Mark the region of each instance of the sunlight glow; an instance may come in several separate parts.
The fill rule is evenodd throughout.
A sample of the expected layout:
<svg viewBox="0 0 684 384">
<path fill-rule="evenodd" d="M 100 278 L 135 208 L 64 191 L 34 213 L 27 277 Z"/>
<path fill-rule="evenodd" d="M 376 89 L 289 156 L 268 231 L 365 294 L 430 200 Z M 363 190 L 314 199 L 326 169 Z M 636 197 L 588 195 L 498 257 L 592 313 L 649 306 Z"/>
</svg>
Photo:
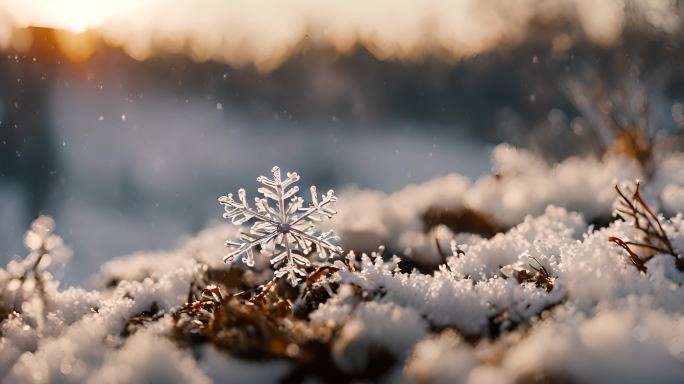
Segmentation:
<svg viewBox="0 0 684 384">
<path fill-rule="evenodd" d="M 39 27 L 61 29 L 75 33 L 79 33 L 100 27 L 105 20 L 122 12 L 139 3 L 137 0 L 11 0 L 0 0 L 0 7 L 4 8 L 13 18 L 18 27 L 26 27 L 30 26 Z"/>
<path fill-rule="evenodd" d="M 196 61 L 216 60 L 237 67 L 252 65 L 264 73 L 275 69 L 298 51 L 316 47 L 332 48 L 341 54 L 362 46 L 379 59 L 417 60 L 427 55 L 437 55 L 446 59 L 458 60 L 489 52 L 500 46 L 518 44 L 531 36 L 539 25 L 575 25 L 573 32 L 555 35 L 554 52 L 561 54 L 572 46 L 575 39 L 584 39 L 605 46 L 619 43 L 626 20 L 637 16 L 646 29 L 675 33 L 680 23 L 680 14 L 675 3 L 669 0 L 636 1 L 622 0 L 520 0 L 422 0 L 350 0 L 344 1 L 294 0 L 0 0 L 0 48 L 13 28 L 41 27 L 67 31 L 77 35 L 91 30 L 106 44 L 121 48 L 133 58 L 143 60 L 155 54 L 184 54 Z M 88 49 L 80 50 L 79 43 L 91 38 L 82 36 L 66 36 L 67 45 L 76 58 L 87 57 Z M 2 21 L 9 17 L 10 27 Z"/>
</svg>

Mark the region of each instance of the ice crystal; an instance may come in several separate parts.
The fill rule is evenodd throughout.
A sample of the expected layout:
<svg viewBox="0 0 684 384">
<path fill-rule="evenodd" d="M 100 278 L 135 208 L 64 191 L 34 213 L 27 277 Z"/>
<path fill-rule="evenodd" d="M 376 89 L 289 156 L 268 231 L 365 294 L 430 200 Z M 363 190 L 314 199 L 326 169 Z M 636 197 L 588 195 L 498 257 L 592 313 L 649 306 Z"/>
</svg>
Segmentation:
<svg viewBox="0 0 684 384">
<path fill-rule="evenodd" d="M 290 171 L 282 181 L 280 169 L 276 166 L 272 168 L 273 180 L 263 175 L 256 180 L 264 186 L 257 189 L 264 197 L 256 197 L 254 209 L 248 204 L 245 189 L 239 189 L 237 202 L 231 194 L 219 197 L 219 203 L 224 206 L 224 218 L 230 218 L 234 224 L 241 225 L 253 220 L 249 233 L 243 232 L 238 241 L 226 240 L 226 246 L 237 248 L 224 257 L 224 262 L 232 262 L 237 256 L 244 254 L 242 261 L 250 267 L 254 265 L 254 248 L 259 245 L 263 251 L 271 254 L 270 261 L 277 269 L 274 275 L 278 278 L 286 277 L 291 286 L 296 286 L 300 278 L 307 275 L 303 268 L 311 265 L 308 257 L 313 251 L 313 246 L 321 259 L 325 260 L 342 252 L 341 248 L 331 242 L 337 239 L 332 230 L 322 233 L 317 232 L 315 223 L 326 217 L 331 218 L 336 212 L 332 207 L 337 200 L 332 189 L 319 197 L 315 186 L 310 187 L 311 203 L 308 207 L 303 207 L 305 201 L 296 195 L 300 188 L 293 184 L 299 180 L 299 174 Z M 269 199 L 275 201 L 275 207 L 270 206 Z"/>
</svg>

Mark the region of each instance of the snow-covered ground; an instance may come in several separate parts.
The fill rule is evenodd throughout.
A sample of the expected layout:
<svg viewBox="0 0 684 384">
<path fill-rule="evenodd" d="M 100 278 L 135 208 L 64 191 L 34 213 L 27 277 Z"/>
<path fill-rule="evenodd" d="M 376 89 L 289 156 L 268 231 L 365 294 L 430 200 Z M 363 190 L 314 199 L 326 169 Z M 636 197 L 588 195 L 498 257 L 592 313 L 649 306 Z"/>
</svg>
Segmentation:
<svg viewBox="0 0 684 384">
<path fill-rule="evenodd" d="M 675 255 L 655 251 L 640 272 L 629 260 L 627 252 L 608 240 L 610 236 L 639 242 L 640 231 L 631 222 L 611 219 L 618 195 L 614 187 L 633 188 L 634 179 L 642 179 L 642 196 L 659 213 L 663 230 L 676 253 L 684 253 L 684 154 L 669 154 L 658 160 L 657 173 L 648 181 L 634 162 L 611 155 L 601 160 L 573 158 L 550 166 L 530 152 L 502 144 L 492 151 L 492 173 L 473 181 L 454 173 L 390 193 L 358 189 L 339 191 L 338 215 L 320 229 L 334 228 L 341 235 L 340 244 L 352 253 L 334 262 L 331 268 L 293 290 L 279 284 L 263 300 L 247 301 L 273 274 L 267 259 L 258 255 L 254 269 L 238 261 L 225 265 L 223 241 L 237 238 L 240 228 L 227 223 L 210 226 L 177 248 L 166 251 L 138 253 L 106 261 L 101 267 L 95 290 L 61 286 L 55 277 L 69 253 L 48 229 L 50 221 L 36 224 L 25 240 L 32 252 L 24 262 L 15 261 L 0 271 L 3 310 L 0 328 L 0 370 L 4 381 L 15 383 L 71 382 L 116 383 L 143 382 L 304 382 L 362 380 L 389 382 L 450 383 L 580 382 L 679 383 L 684 382 L 684 272 L 677 267 Z M 209 284 L 217 284 L 223 299 L 206 299 L 197 313 L 184 306 L 190 293 Z M 56 254 L 31 267 L 43 248 Z"/>
</svg>

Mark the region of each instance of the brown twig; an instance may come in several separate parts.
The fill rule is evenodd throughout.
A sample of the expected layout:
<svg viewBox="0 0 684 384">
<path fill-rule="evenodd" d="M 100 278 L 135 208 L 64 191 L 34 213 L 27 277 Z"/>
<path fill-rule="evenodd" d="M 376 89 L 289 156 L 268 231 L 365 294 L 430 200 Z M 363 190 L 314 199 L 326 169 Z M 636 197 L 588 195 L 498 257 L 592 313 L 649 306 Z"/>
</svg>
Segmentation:
<svg viewBox="0 0 684 384">
<path fill-rule="evenodd" d="M 530 281 L 534 282 L 537 287 L 541 287 L 545 288 L 548 293 L 553 289 L 554 285 L 555 279 L 539 261 L 539 260 L 532 256 L 530 256 L 540 267 L 535 267 L 530 262 L 529 267 L 533 269 L 537 274 L 530 279 Z"/>
<path fill-rule="evenodd" d="M 260 293 L 248 301 L 255 303 L 256 302 L 263 302 L 265 297 L 270 291 L 278 279 L 275 277 L 267 283 L 263 288 Z"/>
<path fill-rule="evenodd" d="M 616 237 L 610 236 L 608 240 L 618 245 L 624 249 L 628 253 L 630 262 L 636 267 L 638 271 L 644 273 L 648 272 L 644 262 L 630 247 L 627 243 Z"/>
<path fill-rule="evenodd" d="M 314 271 L 307 276 L 306 283 L 306 288 L 311 289 L 314 283 L 315 283 L 322 279 L 322 278 L 339 270 L 339 268 L 333 265 L 324 265 L 319 267 Z"/>
<path fill-rule="evenodd" d="M 623 215 L 631 219 L 631 223 L 639 233 L 641 238 L 640 241 L 624 240 L 611 236 L 608 240 L 623 248 L 628 253 L 630 261 L 640 272 L 646 272 L 645 262 L 656 254 L 669 254 L 675 258 L 677 267 L 680 271 L 684 271 L 684 262 L 678 252 L 676 252 L 664 229 L 660 219 L 657 214 L 653 211 L 643 198 L 640 191 L 640 183 L 636 182 L 634 190 L 630 196 L 622 190 L 616 184 L 615 189 L 619 196 L 618 206 L 615 209 L 617 216 L 624 220 Z M 640 256 L 632 247 L 644 248 L 652 253 Z"/>
</svg>

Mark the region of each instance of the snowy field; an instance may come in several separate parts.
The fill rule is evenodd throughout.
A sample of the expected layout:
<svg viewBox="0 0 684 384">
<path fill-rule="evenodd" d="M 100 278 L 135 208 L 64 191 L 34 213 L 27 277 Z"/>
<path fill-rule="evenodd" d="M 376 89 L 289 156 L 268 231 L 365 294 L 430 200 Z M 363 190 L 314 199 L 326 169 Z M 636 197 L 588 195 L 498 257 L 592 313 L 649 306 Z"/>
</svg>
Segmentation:
<svg viewBox="0 0 684 384">
<path fill-rule="evenodd" d="M 493 172 L 474 181 L 454 173 L 389 194 L 356 188 L 339 193 L 338 214 L 319 229 L 334 228 L 345 252 L 328 262 L 312 257 L 299 284 L 293 287 L 281 280 L 266 288 L 273 275 L 266 244 L 256 250 L 253 269 L 239 259 L 224 265 L 224 240 L 237 240 L 241 227 L 226 223 L 209 227 L 176 249 L 118 257 L 103 264 L 97 290 L 63 286 L 52 276 L 67 264 L 70 255 L 48 217 L 39 218 L 24 239 L 30 255 L 23 261 L 14 261 L 1 271 L 3 315 L 0 366 L 5 382 L 320 382 L 338 381 L 511 383 L 518 382 L 681 382 L 684 377 L 684 269 L 680 256 L 684 241 L 684 154 L 673 153 L 658 159 L 657 171 L 648 181 L 636 162 L 613 155 L 600 160 L 572 158 L 551 167 L 529 152 L 502 144 L 492 151 Z M 627 252 L 608 237 L 635 244 Z M 635 179 L 641 179 L 640 194 L 635 195 Z M 634 207 L 634 217 L 624 213 L 625 207 Z M 467 211 L 471 220 L 457 220 Z M 472 227 L 476 215 L 481 223 Z"/>
</svg>

